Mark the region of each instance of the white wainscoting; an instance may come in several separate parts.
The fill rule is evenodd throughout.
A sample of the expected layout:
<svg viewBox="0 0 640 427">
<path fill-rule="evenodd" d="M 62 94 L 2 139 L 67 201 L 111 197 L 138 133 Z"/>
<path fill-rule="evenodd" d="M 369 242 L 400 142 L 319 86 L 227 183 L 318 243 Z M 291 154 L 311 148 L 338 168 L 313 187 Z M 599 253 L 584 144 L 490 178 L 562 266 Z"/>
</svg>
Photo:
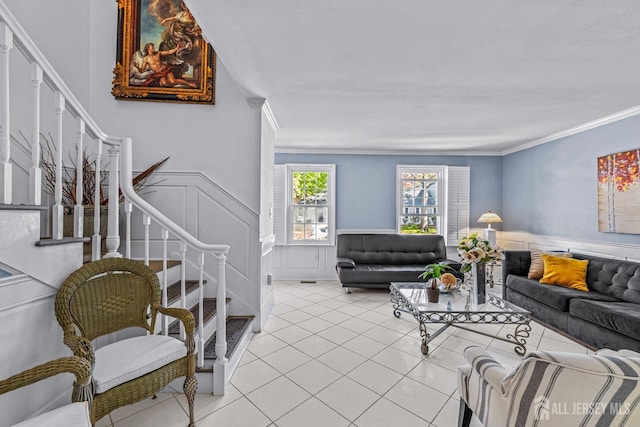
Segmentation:
<svg viewBox="0 0 640 427">
<path fill-rule="evenodd" d="M 514 250 L 521 249 L 526 250 L 531 248 L 545 250 L 567 250 L 580 253 L 611 258 L 640 262 L 640 245 L 615 243 L 575 239 L 552 236 L 536 235 L 528 233 L 501 231 L 498 234 L 498 244 L 506 250 Z"/>
<path fill-rule="evenodd" d="M 228 244 L 230 248 L 227 259 L 226 275 L 228 295 L 231 299 L 229 315 L 257 315 L 260 310 L 261 301 L 260 290 L 262 255 L 261 244 L 259 240 L 259 215 L 200 172 L 156 172 L 153 179 L 158 183 L 152 187 L 152 191 L 144 196 L 146 200 L 168 217 L 203 242 L 215 244 Z M 132 258 L 144 258 L 144 229 L 142 225 L 142 214 L 135 210 L 132 214 Z M 205 257 L 206 296 L 215 296 L 216 280 L 216 266 L 212 257 Z M 150 257 L 160 259 L 163 251 L 159 224 L 151 224 L 150 231 Z M 187 279 L 197 279 L 199 261 L 198 254 L 187 250 Z M 180 259 L 178 243 L 170 240 L 169 248 L 170 258 Z"/>
</svg>

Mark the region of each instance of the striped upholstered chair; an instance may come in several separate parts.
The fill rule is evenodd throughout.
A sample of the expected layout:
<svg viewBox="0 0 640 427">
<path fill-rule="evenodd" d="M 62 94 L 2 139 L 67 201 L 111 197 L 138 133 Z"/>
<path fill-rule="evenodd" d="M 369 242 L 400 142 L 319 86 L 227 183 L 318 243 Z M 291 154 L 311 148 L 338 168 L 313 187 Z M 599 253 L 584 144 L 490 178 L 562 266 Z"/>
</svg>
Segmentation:
<svg viewBox="0 0 640 427">
<path fill-rule="evenodd" d="M 528 353 L 514 369 L 505 368 L 483 349 L 478 347 L 468 347 L 463 355 L 470 364 L 458 368 L 458 389 L 460 396 L 459 426 L 469 426 L 473 413 L 487 427 L 525 427 L 530 426 L 543 427 L 640 426 L 640 354 L 627 350 L 616 351 L 601 350 L 592 355 L 540 351 Z"/>
</svg>

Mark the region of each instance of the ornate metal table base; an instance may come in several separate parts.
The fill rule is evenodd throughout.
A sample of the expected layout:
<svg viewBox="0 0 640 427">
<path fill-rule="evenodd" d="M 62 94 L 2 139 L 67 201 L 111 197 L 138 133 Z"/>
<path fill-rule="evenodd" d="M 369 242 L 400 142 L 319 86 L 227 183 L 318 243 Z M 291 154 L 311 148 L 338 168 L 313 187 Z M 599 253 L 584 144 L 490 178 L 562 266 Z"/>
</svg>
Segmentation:
<svg viewBox="0 0 640 427">
<path fill-rule="evenodd" d="M 426 356 L 429 351 L 429 343 L 443 332 L 450 326 L 498 339 L 515 345 L 514 352 L 522 357 L 526 351 L 526 340 L 530 335 L 531 330 L 529 313 L 525 311 L 509 311 L 509 305 L 500 299 L 488 294 L 489 303 L 495 306 L 498 310 L 468 311 L 468 304 L 465 311 L 422 311 L 417 309 L 415 305 L 408 301 L 397 288 L 390 286 L 394 317 L 400 318 L 402 311 L 413 315 L 419 323 L 420 334 L 422 339 L 421 352 Z M 507 334 L 505 338 L 460 326 L 463 324 L 516 324 L 514 334 Z M 436 324 L 442 324 L 441 328 L 430 334 L 427 328 L 427 323 Z"/>
</svg>

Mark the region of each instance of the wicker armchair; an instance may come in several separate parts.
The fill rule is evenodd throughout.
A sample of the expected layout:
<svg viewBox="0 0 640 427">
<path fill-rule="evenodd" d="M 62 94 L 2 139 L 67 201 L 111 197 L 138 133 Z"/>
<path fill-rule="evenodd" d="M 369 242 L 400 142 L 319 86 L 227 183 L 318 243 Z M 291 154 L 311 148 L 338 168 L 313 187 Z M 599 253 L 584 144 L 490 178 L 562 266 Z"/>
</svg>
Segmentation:
<svg viewBox="0 0 640 427">
<path fill-rule="evenodd" d="M 186 309 L 161 307 L 161 291 L 157 276 L 150 268 L 139 261 L 121 258 L 111 258 L 88 263 L 70 275 L 61 286 L 55 299 L 55 313 L 64 333 L 64 342 L 76 356 L 82 356 L 92 364 L 94 389 L 93 402 L 90 415 L 93 424 L 116 408 L 137 402 L 153 395 L 176 378 L 186 376 L 183 388 L 188 401 L 190 422 L 188 427 L 195 427 L 194 416 L 194 401 L 196 393 L 194 323 L 193 315 Z M 184 342 L 171 337 L 153 334 L 158 313 L 177 318 L 184 324 L 186 338 Z M 124 339 L 94 350 L 92 341 L 99 337 L 132 327 L 139 327 L 149 331 L 147 335 Z"/>
<path fill-rule="evenodd" d="M 76 376 L 72 396 L 72 403 L 53 410 L 15 425 L 13 427 L 47 427 L 51 426 L 78 427 L 90 427 L 90 423 L 88 407 L 91 403 L 92 396 L 91 389 L 91 365 L 86 359 L 75 356 L 71 356 L 47 362 L 0 381 L 0 395 L 62 373 L 71 373 Z"/>
</svg>

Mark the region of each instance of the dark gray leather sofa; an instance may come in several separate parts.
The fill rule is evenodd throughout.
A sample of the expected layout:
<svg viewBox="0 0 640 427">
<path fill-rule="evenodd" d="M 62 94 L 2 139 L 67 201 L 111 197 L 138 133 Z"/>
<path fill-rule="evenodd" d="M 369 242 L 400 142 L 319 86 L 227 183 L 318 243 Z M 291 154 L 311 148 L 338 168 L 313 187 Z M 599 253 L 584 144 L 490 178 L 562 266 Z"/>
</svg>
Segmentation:
<svg viewBox="0 0 640 427">
<path fill-rule="evenodd" d="M 566 333 L 596 348 L 608 348 L 617 350 L 625 348 L 640 352 L 640 263 L 617 260 L 574 253 L 573 258 L 589 261 L 586 281 L 590 292 L 585 292 L 557 286 L 541 284 L 536 280 L 527 279 L 531 256 L 529 251 L 505 251 L 502 268 L 503 282 L 503 298 L 531 312 L 533 317 Z"/>
<path fill-rule="evenodd" d="M 424 281 L 417 276 L 422 273 L 426 265 L 434 263 L 441 263 L 449 265 L 453 268 L 452 273 L 460 277 L 460 263 L 447 259 L 445 242 L 443 236 L 439 235 L 367 234 L 342 234 L 337 236 L 337 262 L 336 269 L 342 286 L 346 288 L 388 288 L 391 281 L 410 282 Z"/>
</svg>

